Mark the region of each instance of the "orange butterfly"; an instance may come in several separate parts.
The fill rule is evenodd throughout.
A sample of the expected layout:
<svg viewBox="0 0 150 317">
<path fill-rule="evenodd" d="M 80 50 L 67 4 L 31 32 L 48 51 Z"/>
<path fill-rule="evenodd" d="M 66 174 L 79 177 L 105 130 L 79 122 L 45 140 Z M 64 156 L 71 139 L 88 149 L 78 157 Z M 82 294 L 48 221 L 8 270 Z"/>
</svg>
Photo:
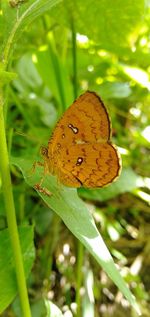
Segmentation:
<svg viewBox="0 0 150 317">
<path fill-rule="evenodd" d="M 107 111 L 99 96 L 93 92 L 87 91 L 76 100 L 73 103 L 66 111 L 56 126 L 47 148 L 42 148 L 42 152 L 44 160 L 44 167 L 45 171 L 55 175 L 57 175 L 59 181 L 65 185 L 71 187 L 79 187 L 83 186 L 89 188 L 95 188 L 102 187 L 113 182 L 120 175 L 121 165 L 121 160 L 118 152 L 115 146 L 110 142 L 111 132 L 111 122 Z"/>
</svg>

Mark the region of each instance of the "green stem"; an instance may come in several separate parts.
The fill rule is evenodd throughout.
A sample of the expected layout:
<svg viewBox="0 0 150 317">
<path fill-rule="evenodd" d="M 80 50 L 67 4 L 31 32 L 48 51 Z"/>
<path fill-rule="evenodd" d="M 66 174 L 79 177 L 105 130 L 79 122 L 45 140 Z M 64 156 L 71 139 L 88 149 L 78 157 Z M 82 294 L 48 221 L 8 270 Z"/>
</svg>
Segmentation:
<svg viewBox="0 0 150 317">
<path fill-rule="evenodd" d="M 78 91 L 77 82 L 77 56 L 76 52 L 77 54 L 76 39 L 76 35 L 74 23 L 73 17 L 71 21 L 72 35 L 72 51 L 73 67 L 73 81 L 74 97 L 76 100 L 77 96 L 77 89 Z"/>
<path fill-rule="evenodd" d="M 5 129 L 3 109 L 3 97 L 2 90 L 0 90 L 0 167 L 2 179 L 3 189 L 3 193 L 6 211 L 8 227 L 13 251 L 15 268 L 18 286 L 19 293 L 21 304 L 23 315 L 25 317 L 31 317 L 31 315 L 29 303 L 27 290 L 24 270 L 23 261 L 21 250 L 17 226 L 16 218 L 14 201 L 13 196 L 11 179 L 9 163 L 8 151 L 7 147 Z"/>
<path fill-rule="evenodd" d="M 50 32 L 48 37 L 49 49 L 54 70 L 55 77 L 58 90 L 59 96 L 60 96 L 60 100 L 62 105 L 62 110 L 63 110 L 61 114 L 66 110 L 66 102 L 64 86 L 62 75 L 61 67 L 60 66 L 60 62 L 57 51 L 55 46 L 55 42 L 54 37 L 52 32 Z M 59 114 L 60 116 L 60 113 Z"/>
<path fill-rule="evenodd" d="M 76 277 L 77 275 L 76 293 L 76 298 L 77 310 L 76 317 L 80 317 L 81 316 L 80 312 L 81 308 L 81 299 L 80 290 L 82 282 L 82 275 L 83 277 L 82 270 L 83 259 L 84 253 L 84 249 L 83 245 L 79 240 L 78 243 L 78 249 L 77 256 L 78 254 L 77 259 L 77 272 Z"/>
</svg>

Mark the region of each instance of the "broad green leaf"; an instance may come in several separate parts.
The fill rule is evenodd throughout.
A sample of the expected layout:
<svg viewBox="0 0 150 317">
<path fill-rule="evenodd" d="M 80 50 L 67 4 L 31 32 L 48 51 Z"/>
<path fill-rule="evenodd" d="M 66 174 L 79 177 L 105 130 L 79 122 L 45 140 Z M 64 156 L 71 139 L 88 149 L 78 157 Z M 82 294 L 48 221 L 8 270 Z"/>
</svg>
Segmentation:
<svg viewBox="0 0 150 317">
<path fill-rule="evenodd" d="M 100 96 L 105 99 L 116 98 L 126 98 L 130 96 L 131 92 L 131 88 L 130 88 L 128 83 L 123 83 L 113 82 L 111 83 L 107 82 L 103 84 L 102 83 L 99 89 Z"/>
<path fill-rule="evenodd" d="M 50 101 L 51 95 L 51 91 L 47 87 L 43 85 L 43 80 L 40 76 L 32 60 L 32 53 L 24 54 L 17 63 L 15 68 L 18 75 L 18 78 L 13 81 L 13 86 L 17 89 L 19 97 L 24 100 L 29 107 L 29 110 L 22 107 L 23 110 L 27 112 L 27 121 L 29 121 L 29 117 L 28 110 L 31 115 L 31 111 L 33 111 L 33 116 L 38 111 L 38 121 L 34 123 L 35 126 L 39 121 L 39 117 L 42 122 L 49 127 L 52 125 L 53 126 L 57 119 L 56 109 L 55 109 L 53 104 Z M 31 128 L 33 128 L 33 119 L 31 120 Z M 26 76 L 23 75 L 26 74 Z"/>
<path fill-rule="evenodd" d="M 3 56 L 4 63 L 7 63 L 10 52 L 18 38 L 19 37 L 20 37 L 25 27 L 34 20 L 60 2 L 62 0 L 29 0 L 25 2 L 23 2 L 18 6 L 14 8 L 11 6 L 9 1 L 2 0 L 2 18 L 1 26 L 3 29 L 3 44 L 1 47 L 0 54 L 4 55 Z"/>
<path fill-rule="evenodd" d="M 13 255 L 8 229 L 7 229 L 0 231 L 0 313 L 2 313 L 6 307 L 10 304 L 16 295 L 17 293 L 17 284 L 13 260 Z M 33 234 L 33 227 L 26 226 L 26 227 L 21 226 L 20 228 L 19 226 L 19 234 L 21 245 L 24 263 L 24 267 L 26 276 L 27 278 L 29 274 L 33 264 L 35 253 L 34 255 Z"/>
<path fill-rule="evenodd" d="M 117 286 L 137 312 L 140 313 L 136 302 L 134 297 L 118 271 L 108 250 L 100 234 L 97 229 L 93 219 L 91 215 L 83 201 L 79 198 L 75 189 L 71 188 L 64 187 L 63 185 L 58 186 L 58 183 L 56 177 L 47 175 L 42 185 L 45 189 L 46 194 L 39 192 L 39 194 L 47 205 L 58 214 L 69 229 L 83 244 L 92 255 L 103 268 L 109 276 Z M 42 175 L 42 171 L 41 167 L 36 167 L 36 173 L 31 173 L 32 162 L 24 159 L 16 158 L 12 158 L 10 163 L 14 164 L 20 168 L 24 176 L 27 183 L 31 186 L 33 186 L 39 182 Z"/>
<path fill-rule="evenodd" d="M 67 24 L 70 26 L 72 17 L 75 22 L 76 32 L 86 35 L 90 38 L 89 39 L 95 40 L 96 44 L 100 44 L 103 48 L 112 50 L 118 52 L 119 49 L 122 50 L 122 48 L 132 45 L 132 39 L 135 38 L 135 30 L 139 29 L 143 18 L 145 6 L 145 0 L 132 1 L 128 0 L 124 1 L 120 0 L 112 1 L 108 0 L 104 0 L 98 1 L 88 0 L 85 2 L 80 0 L 74 1 L 69 0 L 67 1 L 65 0 L 55 8 L 52 10 L 54 19 L 58 21 L 61 24 Z"/>
<path fill-rule="evenodd" d="M 120 64 L 120 70 L 122 70 L 127 76 L 138 84 L 142 87 L 144 87 L 148 89 L 149 91 L 150 87 L 150 83 L 149 74 L 143 69 L 139 67 L 135 67 L 128 65 L 124 64 Z"/>
<path fill-rule="evenodd" d="M 53 94 L 57 100 L 60 105 L 61 109 L 59 110 L 58 108 L 59 116 L 64 112 L 68 105 L 70 105 L 73 101 L 73 94 L 71 82 L 69 76 L 67 72 L 66 66 L 63 65 L 59 56 L 52 46 L 52 45 L 46 48 L 46 49 L 42 51 L 38 51 L 36 54 L 36 60 L 35 65 L 42 79 L 47 86 Z M 60 95 L 60 91 L 62 88 L 63 92 L 63 93 L 65 97 L 65 102 L 64 109 L 63 109 L 61 100 Z M 59 78 L 60 82 L 58 85 L 58 78 Z M 61 88 L 59 86 L 60 84 Z"/>
</svg>

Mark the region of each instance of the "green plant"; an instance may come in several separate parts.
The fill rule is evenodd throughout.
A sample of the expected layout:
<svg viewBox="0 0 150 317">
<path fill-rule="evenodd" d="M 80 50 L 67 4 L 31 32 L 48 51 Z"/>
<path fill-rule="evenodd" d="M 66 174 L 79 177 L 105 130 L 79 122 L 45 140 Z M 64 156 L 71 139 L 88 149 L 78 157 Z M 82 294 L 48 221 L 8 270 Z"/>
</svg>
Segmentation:
<svg viewBox="0 0 150 317">
<path fill-rule="evenodd" d="M 144 191 L 138 189 L 144 187 L 149 188 L 149 183 L 146 177 L 148 163 L 144 165 L 145 171 L 143 177 L 139 176 L 129 166 L 134 164 L 135 158 L 140 161 L 140 152 L 136 146 L 142 144 L 141 148 L 147 148 L 147 141 L 137 135 L 143 127 L 136 130 L 136 140 L 135 145 L 127 129 L 122 129 L 128 106 L 127 97 L 133 105 L 132 112 L 139 94 L 141 102 L 147 98 L 148 80 L 143 82 L 134 76 L 135 69 L 126 64 L 137 64 L 141 66 L 144 57 L 145 69 L 149 60 L 148 54 L 141 52 L 139 43 L 142 35 L 137 36 L 144 7 L 143 1 L 125 3 L 118 1 L 114 4 L 103 1 L 94 5 L 92 1 L 87 1 L 87 7 L 81 2 L 66 1 L 66 7 L 62 1 L 57 7 L 53 7 L 61 1 L 32 0 L 28 1 L 13 1 L 13 3 L 2 1 L 0 20 L 1 24 L 1 36 L 3 43 L 1 47 L 1 63 L 0 118 L 0 164 L 6 213 L 9 231 L 6 229 L 2 231 L 1 248 L 3 256 L 0 262 L 2 285 L 4 285 L 7 277 L 7 291 L 0 293 L 0 313 L 13 301 L 18 289 L 20 296 L 23 316 L 31 316 L 28 299 L 24 271 L 28 277 L 34 259 L 33 236 L 32 228 L 28 224 L 31 219 L 35 224 L 37 232 L 42 235 L 46 227 L 46 223 L 55 224 L 54 239 L 50 240 L 51 237 L 46 236 L 46 247 L 41 255 L 41 262 L 45 268 L 43 275 L 48 277 L 52 272 L 52 256 L 59 238 L 60 222 L 57 217 L 50 221 L 50 208 L 58 215 L 73 234 L 83 245 L 78 244 L 78 255 L 76 297 L 78 308 L 77 313 L 80 317 L 82 302 L 80 295 L 80 287 L 84 281 L 81 269 L 84 259 L 82 245 L 87 249 L 122 292 L 138 313 L 139 309 L 133 296 L 118 271 L 106 246 L 103 241 L 88 209 L 78 195 L 93 202 L 107 202 L 109 198 L 114 198 L 119 194 L 129 192 L 138 197 L 144 195 Z M 120 116 L 122 122 L 116 122 L 115 128 L 118 132 L 118 143 L 128 147 L 128 140 L 131 141 L 132 154 L 124 162 L 123 172 L 118 182 L 105 189 L 99 190 L 92 190 L 82 189 L 78 192 L 74 189 L 58 186 L 55 176 L 46 176 L 43 184 L 52 194 L 51 198 L 39 192 L 38 194 L 49 208 L 41 215 L 36 212 L 39 206 L 33 203 L 37 198 L 33 192 L 29 193 L 27 209 L 32 210 L 32 216 L 24 208 L 26 193 L 26 188 L 17 167 L 21 170 L 26 182 L 32 189 L 41 177 L 42 170 L 39 166 L 33 175 L 29 173 L 33 163 L 36 152 L 42 143 L 46 143 L 58 117 L 63 113 L 66 108 L 87 84 L 91 90 L 98 90 L 104 99 L 109 99 L 115 116 L 115 110 Z M 48 316 L 53 316 L 54 305 L 45 300 L 32 305 L 32 316 L 36 315 L 37 306 Z M 121 229 L 117 221 L 108 222 L 101 216 L 110 236 L 113 231 L 121 235 L 126 223 L 121 218 Z M 29 142 L 19 141 L 15 132 L 16 127 L 28 135 Z M 12 192 L 12 182 L 10 176 L 10 165 L 12 174 L 15 179 L 16 196 L 14 191 L 16 210 L 16 214 Z M 86 35 L 85 42 L 75 42 L 79 32 Z M 130 47 L 137 38 L 137 51 L 134 55 Z M 115 213 L 113 203 L 108 203 L 110 213 Z M 21 224 L 19 237 L 15 214 Z M 14 276 L 13 261 L 15 262 L 15 269 L 18 281 L 18 287 Z M 93 313 L 93 306 L 87 295 L 86 299 L 91 306 L 91 317 Z M 91 285 L 92 285 L 90 269 L 86 266 Z M 113 97 L 118 105 L 117 111 L 113 106 Z M 97 10 L 102 13 L 100 19 L 96 16 Z M 116 257 L 121 258 L 120 254 L 113 250 Z M 30 98 L 30 92 L 34 92 L 34 98 Z M 38 16 L 42 16 L 36 22 L 32 23 Z M 6 127 L 7 131 L 8 149 L 6 141 Z M 11 238 L 13 253 L 9 244 Z M 27 44 L 27 54 L 23 53 Z M 144 88 L 141 93 L 140 87 L 145 84 Z M 13 99 L 15 110 L 11 108 Z M 11 267 L 5 265 L 11 261 Z M 11 126 L 15 119 L 16 126 Z M 37 28 L 39 31 L 40 37 L 37 36 Z M 141 199 L 149 200 L 149 196 Z M 28 27 L 31 24 L 31 34 Z M 141 173 L 136 165 L 136 171 Z M 21 38 L 22 45 L 18 46 Z M 19 238 L 21 242 L 22 252 L 20 247 Z M 91 13 L 86 15 L 86 10 Z M 89 66 L 89 72 L 85 71 Z M 9 251 L 4 253 L 5 248 Z M 58 316 L 61 311 L 57 311 Z M 10 155 L 9 159 L 8 148 Z"/>
</svg>

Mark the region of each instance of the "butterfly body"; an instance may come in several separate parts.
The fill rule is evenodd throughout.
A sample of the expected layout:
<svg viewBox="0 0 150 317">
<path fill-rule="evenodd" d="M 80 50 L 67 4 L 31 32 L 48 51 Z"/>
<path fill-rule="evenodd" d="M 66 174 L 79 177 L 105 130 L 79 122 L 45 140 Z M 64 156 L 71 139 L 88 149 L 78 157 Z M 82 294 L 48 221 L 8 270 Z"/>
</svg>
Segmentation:
<svg viewBox="0 0 150 317">
<path fill-rule="evenodd" d="M 82 95 L 68 108 L 63 116 L 56 125 L 54 132 L 48 144 L 46 155 L 44 155 L 46 165 L 47 165 L 49 172 L 57 176 L 60 182 L 69 187 L 80 187 L 82 186 L 90 188 L 95 188 L 102 187 L 110 183 L 118 177 L 121 167 L 120 158 L 115 146 L 111 144 L 110 138 L 111 136 L 111 124 L 108 113 L 102 101 L 95 93 L 87 91 Z"/>
</svg>

